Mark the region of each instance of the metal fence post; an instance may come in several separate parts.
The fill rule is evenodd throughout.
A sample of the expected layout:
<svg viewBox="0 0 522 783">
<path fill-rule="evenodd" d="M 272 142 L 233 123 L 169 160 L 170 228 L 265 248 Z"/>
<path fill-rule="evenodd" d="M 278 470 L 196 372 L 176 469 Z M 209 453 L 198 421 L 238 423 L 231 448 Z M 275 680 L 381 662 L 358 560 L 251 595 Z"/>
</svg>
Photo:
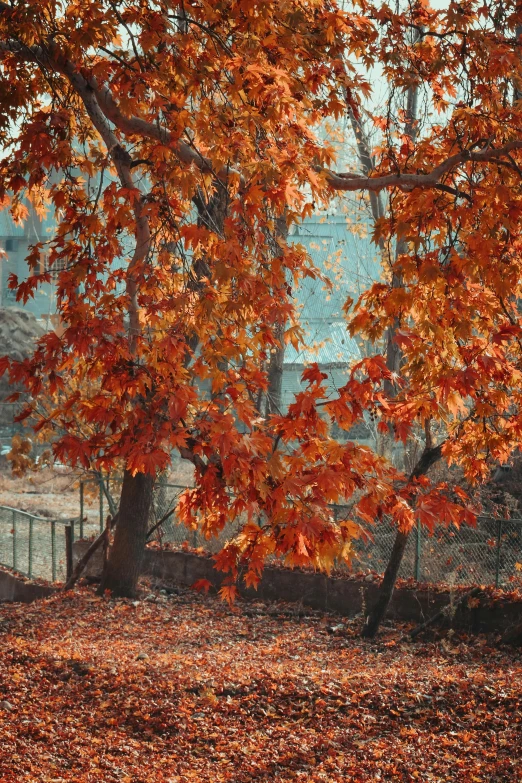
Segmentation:
<svg viewBox="0 0 522 783">
<path fill-rule="evenodd" d="M 56 580 L 56 524 L 55 520 L 51 520 L 51 547 L 52 569 L 52 581 L 55 582 Z"/>
<path fill-rule="evenodd" d="M 414 567 L 414 577 L 417 582 L 420 581 L 421 571 L 422 542 L 421 533 L 421 525 L 419 521 L 417 522 L 416 539 L 416 547 Z"/>
<path fill-rule="evenodd" d="M 503 519 L 499 519 L 497 523 L 497 540 L 496 557 L 495 580 L 495 587 L 498 588 L 500 580 L 500 555 L 503 523 Z"/>
<path fill-rule="evenodd" d="M 28 574 L 29 578 L 32 578 L 33 553 L 33 542 L 34 522 L 34 518 L 31 516 L 29 520 L 29 531 L 28 554 Z"/>
<path fill-rule="evenodd" d="M 83 539 L 84 535 L 84 483 L 82 480 L 80 483 L 80 538 Z"/>
<path fill-rule="evenodd" d="M 99 485 L 99 524 L 100 534 L 104 529 L 104 513 L 103 494 L 104 496 L 103 487 L 103 480 L 100 476 Z"/>
<path fill-rule="evenodd" d="M 12 522 L 13 544 L 13 568 L 17 571 L 17 529 L 16 512 L 17 511 L 13 510 L 12 515 Z"/>
<path fill-rule="evenodd" d="M 65 526 L 65 535 L 66 557 L 66 579 L 68 580 L 72 574 L 73 566 L 72 543 L 73 545 L 73 523 Z"/>
</svg>

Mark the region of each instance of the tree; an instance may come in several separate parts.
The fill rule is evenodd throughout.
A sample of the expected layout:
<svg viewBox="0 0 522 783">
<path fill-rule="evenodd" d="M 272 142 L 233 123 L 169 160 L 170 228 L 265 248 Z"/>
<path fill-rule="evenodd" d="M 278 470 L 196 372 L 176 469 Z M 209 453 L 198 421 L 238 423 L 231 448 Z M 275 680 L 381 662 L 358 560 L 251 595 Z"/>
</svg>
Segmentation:
<svg viewBox="0 0 522 783">
<path fill-rule="evenodd" d="M 513 225 L 491 228 L 491 217 L 478 201 L 475 188 L 489 189 L 494 200 L 499 184 L 491 169 L 478 171 L 475 166 L 472 173 L 462 174 L 451 184 L 438 181 L 433 187 L 456 197 L 451 209 L 433 209 L 427 202 L 425 220 L 409 206 L 408 221 L 418 220 L 418 238 L 408 237 L 404 229 L 388 232 L 388 240 L 395 232 L 397 247 L 391 287 L 409 291 L 414 309 L 404 308 L 387 326 L 394 331 L 395 355 L 405 347 L 407 355 L 401 361 L 401 397 L 412 400 L 412 355 L 402 334 L 413 326 L 413 333 L 436 351 L 414 356 L 423 372 L 429 367 L 431 378 L 422 392 L 423 404 L 431 397 L 437 406 L 446 399 L 449 409 L 442 417 L 429 414 L 429 407 L 417 418 L 426 431 L 426 449 L 410 475 L 416 478 L 443 455 L 441 445 L 433 447 L 431 431 L 432 422 L 444 423 L 444 452 L 449 461 L 462 461 L 471 480 L 487 475 L 487 457 L 493 455 L 504 459 L 516 443 L 509 431 L 518 415 L 518 405 L 512 400 L 499 408 L 481 404 L 490 395 L 502 399 L 506 389 L 484 392 L 483 385 L 495 385 L 495 380 L 480 367 L 470 369 L 468 356 L 480 357 L 488 344 L 506 343 L 507 351 L 500 359 L 508 362 L 508 386 L 517 392 L 516 376 L 510 375 L 513 359 L 512 346 L 495 332 L 508 325 L 518 331 L 519 319 L 517 299 L 509 296 L 507 308 L 500 269 L 490 289 L 491 271 L 486 283 L 482 271 L 494 260 L 487 254 L 477 253 L 477 241 L 496 236 L 498 257 L 517 251 L 518 219 Z M 455 24 L 455 19 L 462 19 L 463 7 L 455 3 L 446 14 L 434 14 L 440 27 L 424 27 L 422 14 L 411 26 L 417 35 L 416 55 L 427 38 L 437 40 L 436 56 L 444 60 L 451 48 L 455 59 L 445 70 L 446 87 L 433 88 L 435 103 L 446 93 L 439 110 L 446 113 L 448 138 L 453 147 L 462 148 L 462 130 L 470 147 L 482 145 L 476 135 L 485 129 L 475 127 L 473 119 L 484 113 L 491 118 L 500 110 L 499 99 L 501 94 L 503 108 L 514 84 L 514 116 L 519 109 L 517 88 L 520 78 L 520 56 L 517 49 L 520 32 L 515 8 L 510 11 L 499 6 L 483 8 L 477 17 L 469 6 L 469 16 L 464 24 Z M 368 637 L 375 634 L 389 602 L 409 533 L 409 528 L 398 531 L 377 603 L 368 617 L 364 632 Z M 465 302 L 469 288 L 478 287 L 481 295 L 498 301 L 499 313 L 489 310 L 491 332 L 484 333 L 484 321 L 479 314 L 480 328 L 468 322 L 469 304 Z M 415 133 L 411 133 L 412 99 L 420 84 L 429 85 L 429 78 L 411 70 L 405 119 L 409 125 L 402 137 L 405 154 L 414 154 Z M 434 334 L 438 325 L 431 323 L 438 304 L 445 312 L 438 320 L 444 324 L 444 347 L 418 327 L 420 319 Z M 509 67 L 500 75 L 492 66 L 500 49 L 510 50 Z M 423 281 L 433 298 L 420 316 L 415 314 Z M 403 255 L 407 254 L 415 259 L 417 270 L 409 280 L 403 276 Z M 438 363 L 446 367 L 433 384 L 433 369 Z M 398 228 L 402 217 L 393 214 L 389 224 Z M 444 281 L 444 294 L 436 290 L 436 277 Z M 469 274 L 469 258 L 473 254 L 476 265 L 473 274 Z M 481 347 L 472 349 L 470 327 Z M 434 277 L 421 267 L 439 268 Z M 455 311 L 455 320 L 444 317 L 452 307 Z M 489 17 L 489 24 L 480 24 L 480 14 Z M 464 199 L 468 202 L 465 215 L 471 220 L 462 219 Z M 455 78 L 455 64 L 462 69 L 460 79 Z M 420 58 L 416 56 L 408 61 L 414 68 Z M 450 165 L 451 157 L 448 148 L 445 165 Z M 450 361 L 440 362 L 439 351 Z M 501 191 L 507 179 L 500 175 Z M 449 102 L 458 95 L 465 100 Z M 436 223 L 447 223 L 441 231 Z M 457 380 L 460 371 L 466 379 Z M 460 188 L 464 181 L 470 187 Z M 463 288 L 468 290 L 462 298 Z"/>
<path fill-rule="evenodd" d="M 10 364 L 10 377 L 24 382 L 35 400 L 45 387 L 56 397 L 52 412 L 37 425 L 56 429 L 55 455 L 90 469 L 109 470 L 122 463 L 125 471 L 118 526 L 102 586 L 126 595 L 134 593 L 148 516 L 152 480 L 169 462 L 172 447 L 196 466 L 197 489 L 185 497 L 181 508 L 188 522 L 203 514 L 207 530 L 217 530 L 237 515 L 274 517 L 274 507 L 282 507 L 280 523 L 259 534 L 265 549 L 279 542 L 290 557 L 319 557 L 342 538 L 325 515 L 329 538 L 306 547 L 295 518 L 288 536 L 281 524 L 296 494 L 305 496 L 313 480 L 303 464 L 290 472 L 278 445 L 285 440 L 273 422 L 260 417 L 254 402 L 259 390 L 267 390 L 266 366 L 271 350 L 280 348 L 283 324 L 289 323 L 292 339 L 299 339 L 287 283 L 311 272 L 305 253 L 278 240 L 278 222 L 292 223 L 310 211 L 312 199 L 328 198 L 328 182 L 313 171 L 332 162 L 332 151 L 319 144 L 311 130 L 323 116 L 341 111 L 338 75 L 326 65 L 359 41 L 359 30 L 351 29 L 346 16 L 327 3 L 193 3 L 189 6 L 152 1 L 144 4 L 99 2 L 0 4 L 3 113 L 2 198 L 16 220 L 25 217 L 24 198 L 38 209 L 54 209 L 57 221 L 56 235 L 35 246 L 28 260 L 32 271 L 27 281 L 10 280 L 22 302 L 50 275 L 38 271 L 37 260 L 45 249 L 50 270 L 61 268 L 57 276 L 58 307 L 64 329 L 43 337 L 31 362 Z M 326 500 L 309 504 L 312 517 L 326 514 Z M 312 184 L 311 198 L 303 196 L 303 184 Z M 280 499 L 267 497 L 278 489 Z"/>
<path fill-rule="evenodd" d="M 325 0 L 294 2 L 126 2 L 26 3 L 0 6 L 2 197 L 15 218 L 23 218 L 25 197 L 38 208 L 55 208 L 58 228 L 47 244 L 49 267 L 62 267 L 56 287 L 63 331 L 43 336 L 31 361 L 4 364 L 14 381 L 23 381 L 34 398 L 47 386 L 59 400 L 44 423 L 57 428 L 56 455 L 97 470 L 126 468 L 118 525 L 103 586 L 125 595 L 134 593 L 152 483 L 175 449 L 195 466 L 196 486 L 181 497 L 179 513 L 186 523 L 215 534 L 231 519 L 241 520 L 241 531 L 218 556 L 218 565 L 231 574 L 222 594 L 232 598 L 238 573 L 255 586 L 267 555 L 328 569 L 338 557 L 349 558 L 360 527 L 387 515 L 405 532 L 417 523 L 473 521 L 466 495 L 449 497 L 445 485 L 432 485 L 424 473 L 435 457 L 459 462 L 471 480 L 486 475 L 488 457 L 504 460 L 518 442 L 520 427 L 520 172 L 522 108 L 508 99 L 522 78 L 518 36 L 519 11 L 513 3 L 453 3 L 443 12 L 416 3 L 403 12 L 362 0 L 352 14 Z M 267 389 L 269 352 L 281 348 L 281 324 L 288 324 L 283 340 L 300 340 L 288 284 L 314 272 L 303 250 L 278 239 L 277 221 L 296 222 L 338 192 L 388 190 L 389 212 L 378 221 L 374 240 L 405 247 L 393 261 L 390 280 L 372 286 L 350 312 L 350 330 L 378 342 L 391 330 L 402 357 L 399 379 L 379 351 L 357 363 L 337 397 L 328 396 L 319 367 L 311 366 L 303 373 L 307 386 L 286 412 L 261 416 L 255 401 Z M 420 90 L 429 119 L 415 135 L 404 130 L 404 113 L 371 117 L 383 136 L 372 171 L 336 173 L 333 150 L 312 131 L 325 117 L 358 112 L 369 82 L 357 69 L 360 60 L 365 68 L 378 66 L 394 91 Z M 403 441 L 417 427 L 443 433 L 408 477 L 369 448 L 331 438 L 330 424 L 347 431 L 370 410 L 384 431 Z M 27 259 L 33 270 L 27 281 L 11 281 L 23 301 L 47 275 L 36 272 L 41 245 Z M 351 517 L 334 521 L 329 504 L 351 500 Z M 73 374 L 77 391 L 60 394 Z M 411 29 L 418 31 L 418 44 L 411 46 Z"/>
<path fill-rule="evenodd" d="M 397 531 L 388 563 L 385 570 L 378 600 L 367 617 L 363 631 L 364 636 L 373 637 L 377 630 L 384 616 L 392 595 L 408 540 L 411 527 Z M 402 353 L 397 336 L 400 324 L 400 317 L 397 313 L 395 320 L 389 324 L 385 335 L 386 357 L 386 366 L 392 375 L 394 380 L 384 379 L 383 388 L 389 398 L 394 399 L 397 395 L 401 378 Z M 400 258 L 408 252 L 408 246 L 404 237 L 397 238 L 393 251 L 381 236 L 378 241 L 384 267 L 391 266 L 389 273 L 390 284 L 393 289 L 401 289 L 404 284 Z M 356 140 L 358 156 L 363 172 L 367 176 L 372 172 L 373 164 L 370 143 L 360 118 L 360 110 L 357 117 L 352 106 L 348 105 L 348 113 Z M 418 104 L 419 84 L 413 81 L 406 91 L 404 106 L 403 137 L 409 142 L 414 143 L 418 130 Z M 410 480 L 424 475 L 441 456 L 441 449 L 433 449 L 430 419 L 424 419 L 425 447 L 419 460 L 411 469 Z M 370 204 L 374 227 L 378 226 L 385 216 L 385 204 L 381 193 L 370 192 Z M 383 445 L 388 447 L 389 453 L 388 457 L 393 460 L 392 450 L 394 439 L 393 425 L 383 435 Z M 418 43 L 421 33 L 421 29 L 413 29 L 412 44 Z M 391 113 L 395 96 L 392 91 L 388 99 L 388 119 Z M 390 255 L 394 257 L 394 263 L 389 263 Z"/>
</svg>

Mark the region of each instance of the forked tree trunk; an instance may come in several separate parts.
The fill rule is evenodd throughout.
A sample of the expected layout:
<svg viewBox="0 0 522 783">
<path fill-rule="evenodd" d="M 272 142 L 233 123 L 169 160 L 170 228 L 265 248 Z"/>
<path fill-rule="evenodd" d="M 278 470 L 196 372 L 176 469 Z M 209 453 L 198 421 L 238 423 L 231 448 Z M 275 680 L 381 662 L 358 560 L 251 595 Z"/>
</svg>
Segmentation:
<svg viewBox="0 0 522 783">
<path fill-rule="evenodd" d="M 111 590 L 114 595 L 120 597 L 135 597 L 138 580 L 141 570 L 147 536 L 154 481 L 154 475 L 139 473 L 133 476 L 129 471 L 125 470 L 120 501 L 118 521 L 115 531 L 114 539 L 104 571 L 99 591 Z"/>
</svg>

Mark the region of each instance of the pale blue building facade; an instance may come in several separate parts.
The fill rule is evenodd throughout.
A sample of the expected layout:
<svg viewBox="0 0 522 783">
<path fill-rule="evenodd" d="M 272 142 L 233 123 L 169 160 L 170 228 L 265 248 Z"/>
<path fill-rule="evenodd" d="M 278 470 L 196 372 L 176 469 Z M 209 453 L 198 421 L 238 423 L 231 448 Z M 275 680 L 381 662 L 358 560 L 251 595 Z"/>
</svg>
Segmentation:
<svg viewBox="0 0 522 783">
<path fill-rule="evenodd" d="M 288 344 L 285 349 L 282 395 L 282 407 L 285 411 L 303 387 L 301 377 L 305 367 L 316 361 L 328 377 L 327 384 L 332 396 L 347 380 L 350 367 L 361 358 L 361 350 L 356 340 L 349 335 L 343 310 L 347 297 L 355 298 L 382 274 L 376 247 L 364 232 L 350 230 L 344 214 L 323 214 L 312 217 L 293 229 L 289 241 L 303 245 L 310 255 L 314 265 L 332 281 L 330 288 L 320 279 L 305 278 L 293 295 L 300 322 L 305 334 L 305 347 L 298 351 Z M 15 292 L 8 288 L 8 279 L 12 272 L 22 279 L 28 275 L 28 268 L 25 260 L 31 245 L 52 236 L 53 220 L 41 221 L 31 208 L 24 226 L 16 225 L 7 210 L 0 211 L 0 247 L 3 252 L 0 258 L 0 308 L 22 307 L 15 299 Z M 46 329 L 52 328 L 51 317 L 56 313 L 56 301 L 53 283 L 43 285 L 23 307 L 34 315 Z M 367 440 L 371 435 L 361 432 L 361 440 Z"/>
</svg>

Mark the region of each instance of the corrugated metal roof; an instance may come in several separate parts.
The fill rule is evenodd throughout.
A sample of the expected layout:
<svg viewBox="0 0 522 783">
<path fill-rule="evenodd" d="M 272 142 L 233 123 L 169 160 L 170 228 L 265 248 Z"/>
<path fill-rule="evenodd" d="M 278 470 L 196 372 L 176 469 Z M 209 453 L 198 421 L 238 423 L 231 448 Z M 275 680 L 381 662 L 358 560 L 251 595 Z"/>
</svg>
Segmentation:
<svg viewBox="0 0 522 783">
<path fill-rule="evenodd" d="M 376 247 L 371 241 L 369 229 L 356 229 L 348 224 L 345 215 L 317 216 L 305 221 L 290 238 L 290 241 L 302 243 L 310 254 L 315 265 L 326 271 L 333 272 L 334 291 L 343 291 L 343 301 L 348 293 L 357 296 L 374 282 L 380 278 L 382 273 L 379 255 Z"/>
<path fill-rule="evenodd" d="M 16 224 L 13 220 L 10 213 L 7 209 L 3 209 L 0 213 L 0 236 L 8 238 L 18 238 L 24 236 L 24 225 Z"/>
</svg>

